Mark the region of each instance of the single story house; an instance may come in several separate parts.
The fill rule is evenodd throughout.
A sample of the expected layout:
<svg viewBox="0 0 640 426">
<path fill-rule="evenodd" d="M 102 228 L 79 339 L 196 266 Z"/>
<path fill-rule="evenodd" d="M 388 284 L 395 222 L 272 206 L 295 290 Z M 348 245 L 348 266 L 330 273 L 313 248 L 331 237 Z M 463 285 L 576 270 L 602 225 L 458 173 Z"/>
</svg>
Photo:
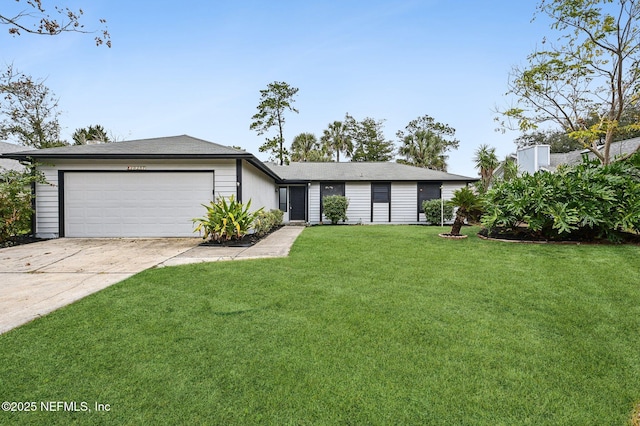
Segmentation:
<svg viewBox="0 0 640 426">
<path fill-rule="evenodd" d="M 279 209 L 285 211 L 285 222 L 319 223 L 323 221 L 321 200 L 324 195 L 338 194 L 348 196 L 350 203 L 347 214 L 351 223 L 416 223 L 424 219 L 420 211 L 421 200 L 437 198 L 449 199 L 453 191 L 478 179 L 393 163 L 296 163 L 286 166 L 265 164 L 248 152 L 184 135 L 104 144 L 59 147 L 5 154 L 1 157 L 22 161 L 35 161 L 49 183 L 35 185 L 35 234 L 40 237 L 189 237 L 194 235 L 192 219 L 206 214 L 202 205 L 219 197 L 235 196 L 241 202 L 252 201 L 252 208 Z"/>
</svg>

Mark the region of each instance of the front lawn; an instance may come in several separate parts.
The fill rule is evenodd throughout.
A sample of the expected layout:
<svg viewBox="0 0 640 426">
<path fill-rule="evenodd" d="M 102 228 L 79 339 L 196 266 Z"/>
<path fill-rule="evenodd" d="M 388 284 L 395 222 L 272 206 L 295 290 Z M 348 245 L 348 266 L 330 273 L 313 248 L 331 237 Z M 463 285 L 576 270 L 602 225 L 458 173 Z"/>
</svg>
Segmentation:
<svg viewBox="0 0 640 426">
<path fill-rule="evenodd" d="M 0 412 L 0 424 L 239 424 L 417 424 L 440 425 L 625 425 L 640 397 L 640 246 L 613 246 L 517 244 L 478 240 L 475 227 L 462 229 L 471 237 L 461 241 L 439 239 L 441 228 L 416 226 L 326 226 L 307 229 L 297 240 L 288 258 L 203 264 L 149 270 L 50 315 L 0 337 L 0 397 L 2 401 L 37 402 L 36 412 Z M 77 402 L 75 411 L 44 411 L 41 402 Z M 108 411 L 95 412 L 95 403 L 108 404 Z"/>
</svg>

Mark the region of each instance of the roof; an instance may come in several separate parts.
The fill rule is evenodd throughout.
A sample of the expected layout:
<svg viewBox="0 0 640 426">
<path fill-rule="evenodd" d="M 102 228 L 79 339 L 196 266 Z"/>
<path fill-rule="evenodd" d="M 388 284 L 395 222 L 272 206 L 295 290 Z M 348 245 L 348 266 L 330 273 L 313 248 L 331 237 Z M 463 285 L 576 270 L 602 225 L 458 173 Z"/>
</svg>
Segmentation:
<svg viewBox="0 0 640 426">
<path fill-rule="evenodd" d="M 410 181 L 461 181 L 468 182 L 477 181 L 478 179 L 449 173 L 392 162 L 293 162 L 288 165 L 281 166 L 270 163 L 266 165 L 285 181 Z"/>
<path fill-rule="evenodd" d="M 244 159 L 273 178 L 278 179 L 276 175 L 259 160 L 248 152 L 185 135 L 176 136 L 144 139 L 100 144 L 76 145 L 42 149 L 30 151 L 21 151 L 3 155 L 5 157 L 17 160 L 44 159 Z"/>
<path fill-rule="evenodd" d="M 22 171 L 25 168 L 16 160 L 0 158 L 0 171 L 3 169 Z M 0 154 L 10 153 L 18 151 L 23 151 L 30 148 L 10 143 L 0 142 Z"/>
<path fill-rule="evenodd" d="M 112 159 L 123 158 L 196 158 L 227 157 L 252 157 L 252 155 L 244 151 L 185 135 L 178 136 L 144 139 L 100 144 L 78 145 L 67 146 L 12 153 L 9 157 L 14 159 L 39 158 L 108 158 Z"/>
<path fill-rule="evenodd" d="M 594 158 L 595 156 L 592 152 L 586 149 L 582 149 L 564 153 L 550 153 L 550 169 L 554 170 L 561 164 L 572 165 L 581 163 L 583 155 L 587 154 L 589 158 Z M 640 137 L 637 138 L 629 139 L 611 143 L 610 148 L 610 155 L 614 158 L 618 156 L 630 153 L 637 150 L 640 146 Z"/>
</svg>

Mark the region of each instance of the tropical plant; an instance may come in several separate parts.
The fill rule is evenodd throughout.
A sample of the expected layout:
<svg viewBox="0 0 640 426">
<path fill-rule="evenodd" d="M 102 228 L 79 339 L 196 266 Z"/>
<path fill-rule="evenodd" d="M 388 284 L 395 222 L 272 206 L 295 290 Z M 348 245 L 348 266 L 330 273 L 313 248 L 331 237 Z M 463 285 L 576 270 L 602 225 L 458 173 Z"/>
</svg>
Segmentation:
<svg viewBox="0 0 640 426">
<path fill-rule="evenodd" d="M 450 205 L 457 208 L 456 210 L 455 219 L 450 232 L 451 235 L 459 235 L 462 227 L 473 211 L 478 209 L 480 205 L 480 197 L 473 192 L 469 187 L 464 187 L 455 191 L 452 199 L 448 201 Z"/>
<path fill-rule="evenodd" d="M 430 116 L 426 115 L 409 122 L 404 131 L 398 131 L 396 135 L 400 143 L 399 155 L 404 155 L 405 159 L 398 160 L 398 162 L 415 166 L 420 167 L 443 171 L 447 171 L 447 162 L 448 156 L 444 154 L 451 149 L 457 149 L 460 142 L 452 138 L 455 134 L 455 129 L 445 124 L 437 122 Z"/>
<path fill-rule="evenodd" d="M 257 215 L 254 224 L 254 229 L 255 233 L 259 236 L 263 236 L 267 234 L 272 230 L 282 224 L 283 216 L 283 212 L 278 209 L 274 209 L 267 211 L 261 210 Z"/>
<path fill-rule="evenodd" d="M 261 96 L 261 100 L 257 108 L 258 112 L 252 118 L 253 121 L 249 129 L 257 131 L 258 135 L 262 135 L 274 126 L 278 129 L 277 135 L 272 138 L 266 138 L 266 142 L 258 148 L 260 152 L 269 152 L 282 165 L 288 161 L 288 152 L 284 144 L 283 127 L 285 123 L 285 118 L 284 114 L 286 110 L 298 113 L 297 109 L 292 106 L 295 101 L 294 97 L 297 93 L 299 89 L 291 86 L 285 82 L 275 82 L 268 84 L 267 89 L 260 90 Z"/>
<path fill-rule="evenodd" d="M 496 228 L 516 233 L 525 229 L 540 238 L 552 239 L 567 238 L 593 239 L 598 238 L 606 238 L 612 241 L 619 241 L 621 231 L 640 231 L 640 169 L 630 161 L 618 162 L 605 166 L 599 165 L 597 161 L 590 161 L 576 166 L 562 168 L 555 173 L 539 171 L 532 175 L 526 174 L 518 178 L 497 184 L 485 196 L 485 213 L 481 222 L 491 231 Z"/>
<path fill-rule="evenodd" d="M 485 193 L 491 185 L 493 178 L 493 173 L 500 163 L 495 152 L 496 148 L 483 143 L 475 152 L 474 161 L 476 167 L 479 171 L 481 179 L 478 184 L 478 189 L 481 194 Z"/>
<path fill-rule="evenodd" d="M 323 212 L 324 216 L 330 220 L 332 224 L 336 224 L 340 221 L 344 222 L 348 220 L 346 213 L 349 204 L 348 199 L 344 196 L 338 195 L 324 196 L 322 200 L 323 206 Z"/>
<path fill-rule="evenodd" d="M 340 162 L 340 152 L 344 152 L 347 156 L 351 156 L 353 152 L 353 144 L 349 129 L 345 122 L 335 121 L 329 124 L 327 129 L 324 130 L 321 141 L 326 152 L 333 153 L 335 152 L 336 156 L 336 162 Z"/>
<path fill-rule="evenodd" d="M 237 202 L 232 194 L 228 199 L 219 196 L 216 202 L 211 201 L 209 205 L 203 205 L 206 209 L 206 216 L 193 219 L 194 224 L 198 223 L 193 232 L 203 232 L 203 239 L 210 239 L 217 242 L 226 241 L 233 239 L 240 239 L 248 233 L 257 217 L 263 209 L 261 208 L 254 212 L 250 212 L 251 200 L 244 204 Z"/>
<path fill-rule="evenodd" d="M 301 133 L 294 138 L 291 147 L 291 161 L 298 162 L 320 161 L 324 158 L 327 157 L 325 161 L 329 160 L 323 148 L 318 141 L 316 136 L 311 133 Z"/>
<path fill-rule="evenodd" d="M 423 201 L 422 206 L 425 216 L 426 222 L 433 225 L 436 224 L 440 224 L 442 220 L 447 221 L 451 220 L 453 217 L 453 206 L 449 203 L 443 203 L 441 199 L 435 199 L 431 200 Z"/>
<path fill-rule="evenodd" d="M 45 183 L 44 174 L 30 170 L 22 171 L 10 170 L 0 171 L 0 243 L 1 243 L 11 238 L 28 232 L 30 228 L 32 213 L 33 215 L 31 184 L 35 182 L 41 183 Z"/>
</svg>

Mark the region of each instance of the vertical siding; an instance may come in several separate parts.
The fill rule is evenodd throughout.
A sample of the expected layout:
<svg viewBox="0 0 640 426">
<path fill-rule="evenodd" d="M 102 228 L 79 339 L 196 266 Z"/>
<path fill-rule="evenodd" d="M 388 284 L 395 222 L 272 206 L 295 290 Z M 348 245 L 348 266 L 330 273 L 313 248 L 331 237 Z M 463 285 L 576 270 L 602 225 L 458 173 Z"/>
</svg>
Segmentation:
<svg viewBox="0 0 640 426">
<path fill-rule="evenodd" d="M 392 211 L 391 212 L 393 223 L 416 223 L 418 209 L 417 200 L 417 182 L 393 182 L 391 190 Z"/>
<path fill-rule="evenodd" d="M 242 163 L 242 192 L 242 201 L 245 203 L 251 200 L 251 210 L 254 211 L 262 207 L 266 211 L 278 208 L 278 186 L 276 186 L 274 180 L 252 165 L 243 160 Z"/>
<path fill-rule="evenodd" d="M 347 211 L 348 223 L 356 224 L 357 223 L 366 223 L 370 222 L 371 216 L 371 186 L 369 182 L 345 182 L 345 195 L 349 202 L 349 205 Z"/>
<path fill-rule="evenodd" d="M 308 197 L 309 222 L 313 224 L 320 223 L 320 186 L 319 182 L 312 182 L 309 188 Z"/>
<path fill-rule="evenodd" d="M 58 192 L 58 170 L 111 170 L 126 171 L 128 166 L 143 167 L 147 170 L 214 170 L 215 182 L 215 196 L 221 196 L 228 197 L 236 192 L 236 175 L 235 160 L 185 160 L 180 162 L 168 160 L 113 160 L 97 162 L 96 160 L 60 160 L 56 164 L 40 166 L 39 169 L 44 173 L 48 184 L 36 184 L 36 232 L 37 236 L 50 238 L 58 236 L 59 229 Z"/>
</svg>

